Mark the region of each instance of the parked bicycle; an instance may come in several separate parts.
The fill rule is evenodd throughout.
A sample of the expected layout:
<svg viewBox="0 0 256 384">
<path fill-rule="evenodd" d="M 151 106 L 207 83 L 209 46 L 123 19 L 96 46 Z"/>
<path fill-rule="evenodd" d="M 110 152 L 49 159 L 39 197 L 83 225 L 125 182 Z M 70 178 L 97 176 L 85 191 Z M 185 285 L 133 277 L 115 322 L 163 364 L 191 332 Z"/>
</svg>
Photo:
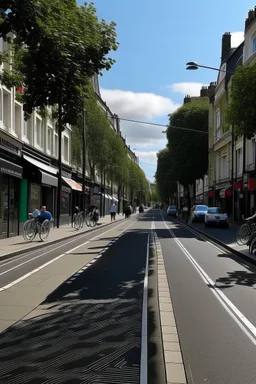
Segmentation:
<svg viewBox="0 0 256 384">
<path fill-rule="evenodd" d="M 74 213 L 73 218 L 73 224 L 74 228 L 78 230 L 78 229 L 83 228 L 84 223 L 83 212 L 81 211 L 77 213 Z"/>
<path fill-rule="evenodd" d="M 93 227 L 96 226 L 99 219 L 99 212 L 97 208 L 94 208 L 92 212 L 89 212 L 89 213 L 86 217 L 85 221 L 87 226 L 89 227 Z"/>
<path fill-rule="evenodd" d="M 236 240 L 239 246 L 240 245 L 250 245 L 251 238 L 254 233 L 256 230 L 256 224 L 254 220 L 254 216 L 252 216 L 246 219 L 244 224 L 241 225 L 238 229 L 236 235 Z"/>
</svg>

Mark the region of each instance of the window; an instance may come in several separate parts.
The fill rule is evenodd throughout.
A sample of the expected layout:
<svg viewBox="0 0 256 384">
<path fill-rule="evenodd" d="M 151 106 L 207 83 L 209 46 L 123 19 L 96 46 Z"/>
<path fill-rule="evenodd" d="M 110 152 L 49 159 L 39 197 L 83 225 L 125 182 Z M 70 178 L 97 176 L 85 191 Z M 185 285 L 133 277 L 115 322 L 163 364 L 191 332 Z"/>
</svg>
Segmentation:
<svg viewBox="0 0 256 384">
<path fill-rule="evenodd" d="M 52 152 L 52 148 L 53 134 L 52 129 L 48 127 L 47 132 L 47 150 L 51 152 Z"/>
<path fill-rule="evenodd" d="M 54 156 L 57 157 L 58 157 L 58 136 L 56 133 L 54 136 Z"/>
<path fill-rule="evenodd" d="M 24 120 L 23 125 L 23 134 L 27 139 L 28 137 L 28 121 Z"/>
<path fill-rule="evenodd" d="M 249 143 L 248 142 L 247 153 L 248 157 L 247 162 L 248 160 L 248 165 L 253 164 L 255 160 L 255 139 L 251 139 Z"/>
<path fill-rule="evenodd" d="M 217 110 L 216 113 L 216 128 L 219 128 L 220 126 L 220 110 Z"/>
<path fill-rule="evenodd" d="M 252 53 L 256 53 L 256 36 L 254 39 L 253 37 L 252 44 Z"/>
<path fill-rule="evenodd" d="M 69 144 L 68 137 L 64 136 L 64 152 L 63 150 L 64 154 L 63 152 L 64 158 L 64 159 L 67 163 L 69 160 Z"/>
<path fill-rule="evenodd" d="M 242 148 L 239 148 L 236 152 L 236 163 L 237 173 L 240 174 L 242 173 L 242 167 L 243 161 Z"/>
<path fill-rule="evenodd" d="M 41 147 L 42 149 L 42 121 L 40 119 L 36 118 L 36 141 L 37 145 Z"/>
<path fill-rule="evenodd" d="M 228 171 L 227 156 L 225 155 L 220 158 L 220 173 L 221 179 L 224 179 L 228 177 Z"/>
</svg>

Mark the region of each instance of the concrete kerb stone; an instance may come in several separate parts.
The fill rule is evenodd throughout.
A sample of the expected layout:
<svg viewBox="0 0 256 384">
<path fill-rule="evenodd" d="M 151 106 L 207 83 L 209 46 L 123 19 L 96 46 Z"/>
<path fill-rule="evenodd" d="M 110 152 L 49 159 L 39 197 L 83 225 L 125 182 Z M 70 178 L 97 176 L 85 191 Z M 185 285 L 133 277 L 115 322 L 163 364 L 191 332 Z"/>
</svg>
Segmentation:
<svg viewBox="0 0 256 384">
<path fill-rule="evenodd" d="M 157 235 L 155 231 L 153 231 L 153 236 L 157 255 L 158 267 L 158 296 L 160 313 L 160 317 L 163 347 L 164 353 L 165 367 L 167 383 L 175 383 L 186 384 L 187 382 L 179 340 L 172 303 L 164 262 L 161 245 Z"/>
<path fill-rule="evenodd" d="M 20 254 L 24 254 L 35 250 L 43 248 L 52 244 L 62 242 L 64 239 L 62 238 L 58 238 L 60 239 L 55 239 L 53 240 L 40 243 L 40 245 L 31 246 L 31 247 L 26 249 L 20 250 L 0 256 L 0 261 L 9 259 Z M 112 222 L 111 222 L 100 225 L 100 227 L 94 227 L 87 230 L 81 231 L 78 230 L 77 232 L 73 233 L 72 234 L 65 237 L 65 240 L 66 240 L 79 236 L 79 235 L 89 233 L 95 231 L 96 229 L 103 228 L 112 224 L 115 224 Z M 122 218 L 118 220 L 121 221 L 126 219 Z"/>
</svg>

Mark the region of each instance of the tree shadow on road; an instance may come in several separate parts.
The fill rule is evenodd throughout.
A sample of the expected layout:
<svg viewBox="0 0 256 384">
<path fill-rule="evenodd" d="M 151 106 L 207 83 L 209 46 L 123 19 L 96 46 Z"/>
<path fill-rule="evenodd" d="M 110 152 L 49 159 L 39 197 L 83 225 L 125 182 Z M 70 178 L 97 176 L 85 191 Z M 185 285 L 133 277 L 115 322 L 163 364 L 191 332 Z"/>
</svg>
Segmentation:
<svg viewBox="0 0 256 384">
<path fill-rule="evenodd" d="M 0 334 L 0 349 L 1 361 L 0 382 L 7 384 L 40 383 L 91 384 L 104 382 L 105 384 L 122 383 L 139 384 L 140 368 L 140 354 L 143 290 L 146 255 L 146 250 L 148 234 L 144 231 L 132 231 L 126 233 L 114 244 L 92 266 L 76 276 L 74 280 L 69 279 L 48 296 L 44 302 L 26 318 Z M 149 291 L 149 297 L 153 292 Z"/>
<path fill-rule="evenodd" d="M 215 282 L 217 287 L 221 289 L 229 288 L 235 285 L 246 286 L 253 287 L 256 283 L 256 273 L 252 271 L 248 271 L 242 270 L 241 271 L 237 271 L 227 272 L 227 276 L 223 277 L 217 278 Z"/>
</svg>

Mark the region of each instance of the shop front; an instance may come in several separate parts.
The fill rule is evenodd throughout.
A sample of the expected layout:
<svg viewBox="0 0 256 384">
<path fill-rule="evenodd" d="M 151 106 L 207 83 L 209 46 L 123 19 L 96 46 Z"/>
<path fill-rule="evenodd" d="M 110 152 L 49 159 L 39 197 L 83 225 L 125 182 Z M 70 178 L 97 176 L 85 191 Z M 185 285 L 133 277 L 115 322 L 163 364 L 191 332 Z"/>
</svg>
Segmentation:
<svg viewBox="0 0 256 384">
<path fill-rule="evenodd" d="M 46 206 L 48 211 L 52 213 L 54 219 L 56 219 L 56 203 L 57 195 L 58 179 L 57 177 L 58 169 L 33 157 L 23 153 L 24 170 L 23 185 L 24 192 L 21 197 L 23 206 L 25 206 L 23 220 L 25 221 L 27 218 L 29 213 L 33 212 L 34 209 L 39 209 L 42 205 Z"/>
<path fill-rule="evenodd" d="M 22 143 L 9 136 L 6 132 L 0 131 L 0 238 L 5 238 L 19 235 L 19 212 L 20 194 L 21 182 L 23 174 L 22 166 L 19 166 L 22 146 Z"/>
</svg>

